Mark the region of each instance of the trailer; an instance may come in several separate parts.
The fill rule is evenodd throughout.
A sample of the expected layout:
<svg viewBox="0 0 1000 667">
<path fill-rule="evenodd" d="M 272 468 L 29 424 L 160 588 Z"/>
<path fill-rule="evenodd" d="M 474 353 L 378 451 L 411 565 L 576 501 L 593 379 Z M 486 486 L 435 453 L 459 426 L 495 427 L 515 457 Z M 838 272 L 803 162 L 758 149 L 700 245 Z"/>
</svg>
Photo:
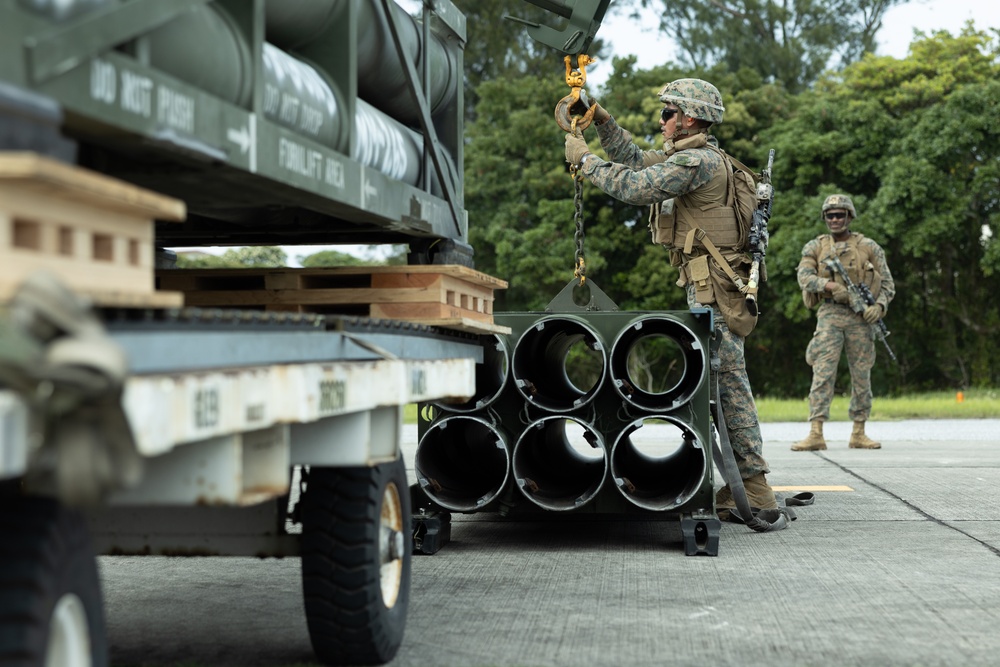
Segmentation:
<svg viewBox="0 0 1000 667">
<path fill-rule="evenodd" d="M 441 517 L 410 516 L 415 482 L 409 479 L 399 451 L 403 411 L 410 405 L 458 406 L 478 402 L 495 363 L 493 349 L 511 327 L 493 320 L 493 294 L 507 282 L 475 270 L 463 197 L 465 18 L 449 0 L 423 0 L 416 18 L 391 0 L 0 0 L 0 663 L 103 667 L 109 659 L 96 554 L 301 558 L 306 622 L 317 658 L 326 664 L 380 664 L 393 658 L 402 640 L 408 604 L 411 552 L 433 552 L 444 536 L 433 534 Z M 174 247 L 405 243 L 406 266 L 316 269 L 260 268 L 201 271 L 177 269 Z M 611 0 L 525 0 L 555 17 L 557 27 L 527 21 L 530 36 L 570 56 L 587 50 Z"/>
<path fill-rule="evenodd" d="M 391 660 L 401 643 L 406 618 L 412 546 L 409 486 L 399 447 L 404 406 L 427 401 L 464 401 L 474 394 L 476 366 L 483 362 L 483 339 L 510 330 L 492 322 L 493 292 L 507 283 L 474 270 L 462 193 L 464 16 L 447 0 L 427 1 L 415 19 L 390 0 L 322 0 L 308 3 L 271 0 L 0 0 L 0 433 L 0 663 L 24 665 L 106 665 L 109 659 L 96 554 L 300 557 L 307 624 L 318 660 L 328 664 L 375 664 Z M 174 268 L 175 246 L 408 244 L 408 266 L 355 269 L 248 269 L 193 272 Z"/>
</svg>

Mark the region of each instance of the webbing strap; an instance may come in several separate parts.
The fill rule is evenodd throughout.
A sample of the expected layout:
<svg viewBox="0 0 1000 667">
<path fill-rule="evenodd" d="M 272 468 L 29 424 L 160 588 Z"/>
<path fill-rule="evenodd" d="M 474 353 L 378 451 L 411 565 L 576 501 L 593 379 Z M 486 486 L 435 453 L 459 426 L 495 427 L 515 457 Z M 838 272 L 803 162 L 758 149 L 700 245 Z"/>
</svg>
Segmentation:
<svg viewBox="0 0 1000 667">
<path fill-rule="evenodd" d="M 730 510 L 731 518 L 745 524 L 756 532 L 772 532 L 786 528 L 794 518 L 792 511 L 786 508 L 768 509 L 756 509 L 751 508 L 732 448 L 725 419 L 721 412 L 718 383 L 718 342 L 714 342 L 711 347 L 712 351 L 711 374 L 711 412 L 716 428 L 712 435 L 713 451 L 713 459 L 730 488 L 736 506 L 736 510 Z M 743 517 L 750 517 L 748 521 Z"/>
<path fill-rule="evenodd" d="M 733 174 L 733 165 L 731 161 L 732 158 L 717 146 L 709 145 L 708 147 L 712 149 L 720 155 L 729 168 L 726 170 L 727 184 L 727 199 L 726 206 L 733 207 L 736 205 L 736 193 L 735 180 Z"/>
<path fill-rule="evenodd" d="M 745 292 L 746 288 L 744 283 L 740 277 L 736 274 L 721 253 L 718 248 L 701 228 L 695 227 L 690 230 L 686 237 L 683 251 L 686 255 L 690 255 L 693 250 L 693 243 L 696 238 L 704 244 L 706 248 L 727 275 L 741 292 Z"/>
</svg>

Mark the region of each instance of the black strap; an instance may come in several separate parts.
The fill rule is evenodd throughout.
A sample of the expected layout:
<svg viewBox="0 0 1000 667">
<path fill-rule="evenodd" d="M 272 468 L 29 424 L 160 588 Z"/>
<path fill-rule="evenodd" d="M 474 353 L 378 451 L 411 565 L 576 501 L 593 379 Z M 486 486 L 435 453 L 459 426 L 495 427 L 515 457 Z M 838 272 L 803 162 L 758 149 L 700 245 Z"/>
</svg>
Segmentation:
<svg viewBox="0 0 1000 667">
<path fill-rule="evenodd" d="M 783 510 L 791 521 L 797 520 L 797 514 L 790 508 L 793 506 L 803 506 L 812 505 L 814 501 L 814 495 L 810 492 L 801 492 L 792 496 L 779 501 L 779 504 L 783 504 Z M 734 523 L 745 524 L 742 516 L 736 508 L 729 510 L 729 520 Z M 755 515 L 759 515 L 762 509 L 751 506 L 751 512 Z"/>
<path fill-rule="evenodd" d="M 718 384 L 718 370 L 720 363 L 718 352 L 720 338 L 716 336 L 711 345 L 711 375 L 710 379 L 711 391 L 711 412 L 716 428 L 712 433 L 713 451 L 713 459 L 730 488 L 736 506 L 735 510 L 730 510 L 730 517 L 737 522 L 745 524 L 756 532 L 772 532 L 786 528 L 795 517 L 793 512 L 786 507 L 771 509 L 751 508 L 730 442 L 725 418 L 721 413 Z M 743 517 L 750 517 L 749 521 Z"/>
<path fill-rule="evenodd" d="M 805 506 L 812 505 L 816 499 L 812 492 L 801 492 L 784 499 L 785 506 Z"/>
</svg>

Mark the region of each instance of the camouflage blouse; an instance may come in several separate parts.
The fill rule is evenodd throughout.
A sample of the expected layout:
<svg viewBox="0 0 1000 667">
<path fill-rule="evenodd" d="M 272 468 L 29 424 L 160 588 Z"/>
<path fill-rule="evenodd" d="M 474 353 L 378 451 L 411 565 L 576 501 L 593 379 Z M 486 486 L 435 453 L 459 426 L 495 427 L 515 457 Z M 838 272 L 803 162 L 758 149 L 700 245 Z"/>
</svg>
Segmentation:
<svg viewBox="0 0 1000 667">
<path fill-rule="evenodd" d="M 863 267 L 854 265 L 869 261 L 880 277 L 880 289 L 875 301 L 883 307 L 883 313 L 888 312 L 888 306 L 895 294 L 894 282 L 889 269 L 884 252 L 877 242 L 855 232 L 851 232 L 851 241 L 834 242 L 829 234 L 823 234 L 806 243 L 802 250 L 800 263 L 797 268 L 797 280 L 801 289 L 808 292 L 825 293 L 825 286 L 828 281 L 838 281 L 823 264 L 824 255 L 832 251 L 842 257 L 854 254 L 850 249 L 851 245 L 855 246 L 860 261 L 846 260 L 845 264 L 852 279 L 871 285 L 871 277 L 866 275 Z"/>
<path fill-rule="evenodd" d="M 649 205 L 692 192 L 710 181 L 717 170 L 723 168 L 723 159 L 718 153 L 708 148 L 697 148 L 675 151 L 672 144 L 667 145 L 665 150 L 644 151 L 634 144 L 630 133 L 622 128 L 612 118 L 597 128 L 602 145 L 612 162 L 591 158 L 585 160 L 582 171 L 596 187 L 619 200 L 632 205 Z M 709 137 L 708 141 L 717 146 L 715 137 Z"/>
</svg>

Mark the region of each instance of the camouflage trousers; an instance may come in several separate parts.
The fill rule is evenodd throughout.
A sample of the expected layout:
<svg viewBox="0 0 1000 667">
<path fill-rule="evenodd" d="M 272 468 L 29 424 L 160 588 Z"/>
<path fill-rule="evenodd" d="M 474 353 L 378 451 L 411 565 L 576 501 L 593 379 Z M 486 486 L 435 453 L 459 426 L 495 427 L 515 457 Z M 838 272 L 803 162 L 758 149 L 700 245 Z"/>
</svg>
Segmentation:
<svg viewBox="0 0 1000 667">
<path fill-rule="evenodd" d="M 718 375 L 720 404 L 730 440 L 742 479 L 747 479 L 761 473 L 770 472 L 762 453 L 763 445 L 756 406 L 746 369 L 744 351 L 744 338 L 734 334 L 727 327 L 720 310 L 712 305 L 717 337 L 721 338 L 719 347 L 720 367 Z M 694 285 L 688 285 L 688 306 L 694 306 Z"/>
<path fill-rule="evenodd" d="M 852 389 L 849 411 L 851 421 L 866 421 L 870 414 L 872 399 L 870 375 L 875 359 L 874 333 L 872 327 L 846 305 L 831 303 L 823 303 L 817 312 L 817 327 L 813 337 L 806 350 L 806 361 L 813 369 L 813 377 L 809 397 L 810 410 L 809 421 L 829 419 L 837 371 L 842 351 L 846 349 Z"/>
</svg>

